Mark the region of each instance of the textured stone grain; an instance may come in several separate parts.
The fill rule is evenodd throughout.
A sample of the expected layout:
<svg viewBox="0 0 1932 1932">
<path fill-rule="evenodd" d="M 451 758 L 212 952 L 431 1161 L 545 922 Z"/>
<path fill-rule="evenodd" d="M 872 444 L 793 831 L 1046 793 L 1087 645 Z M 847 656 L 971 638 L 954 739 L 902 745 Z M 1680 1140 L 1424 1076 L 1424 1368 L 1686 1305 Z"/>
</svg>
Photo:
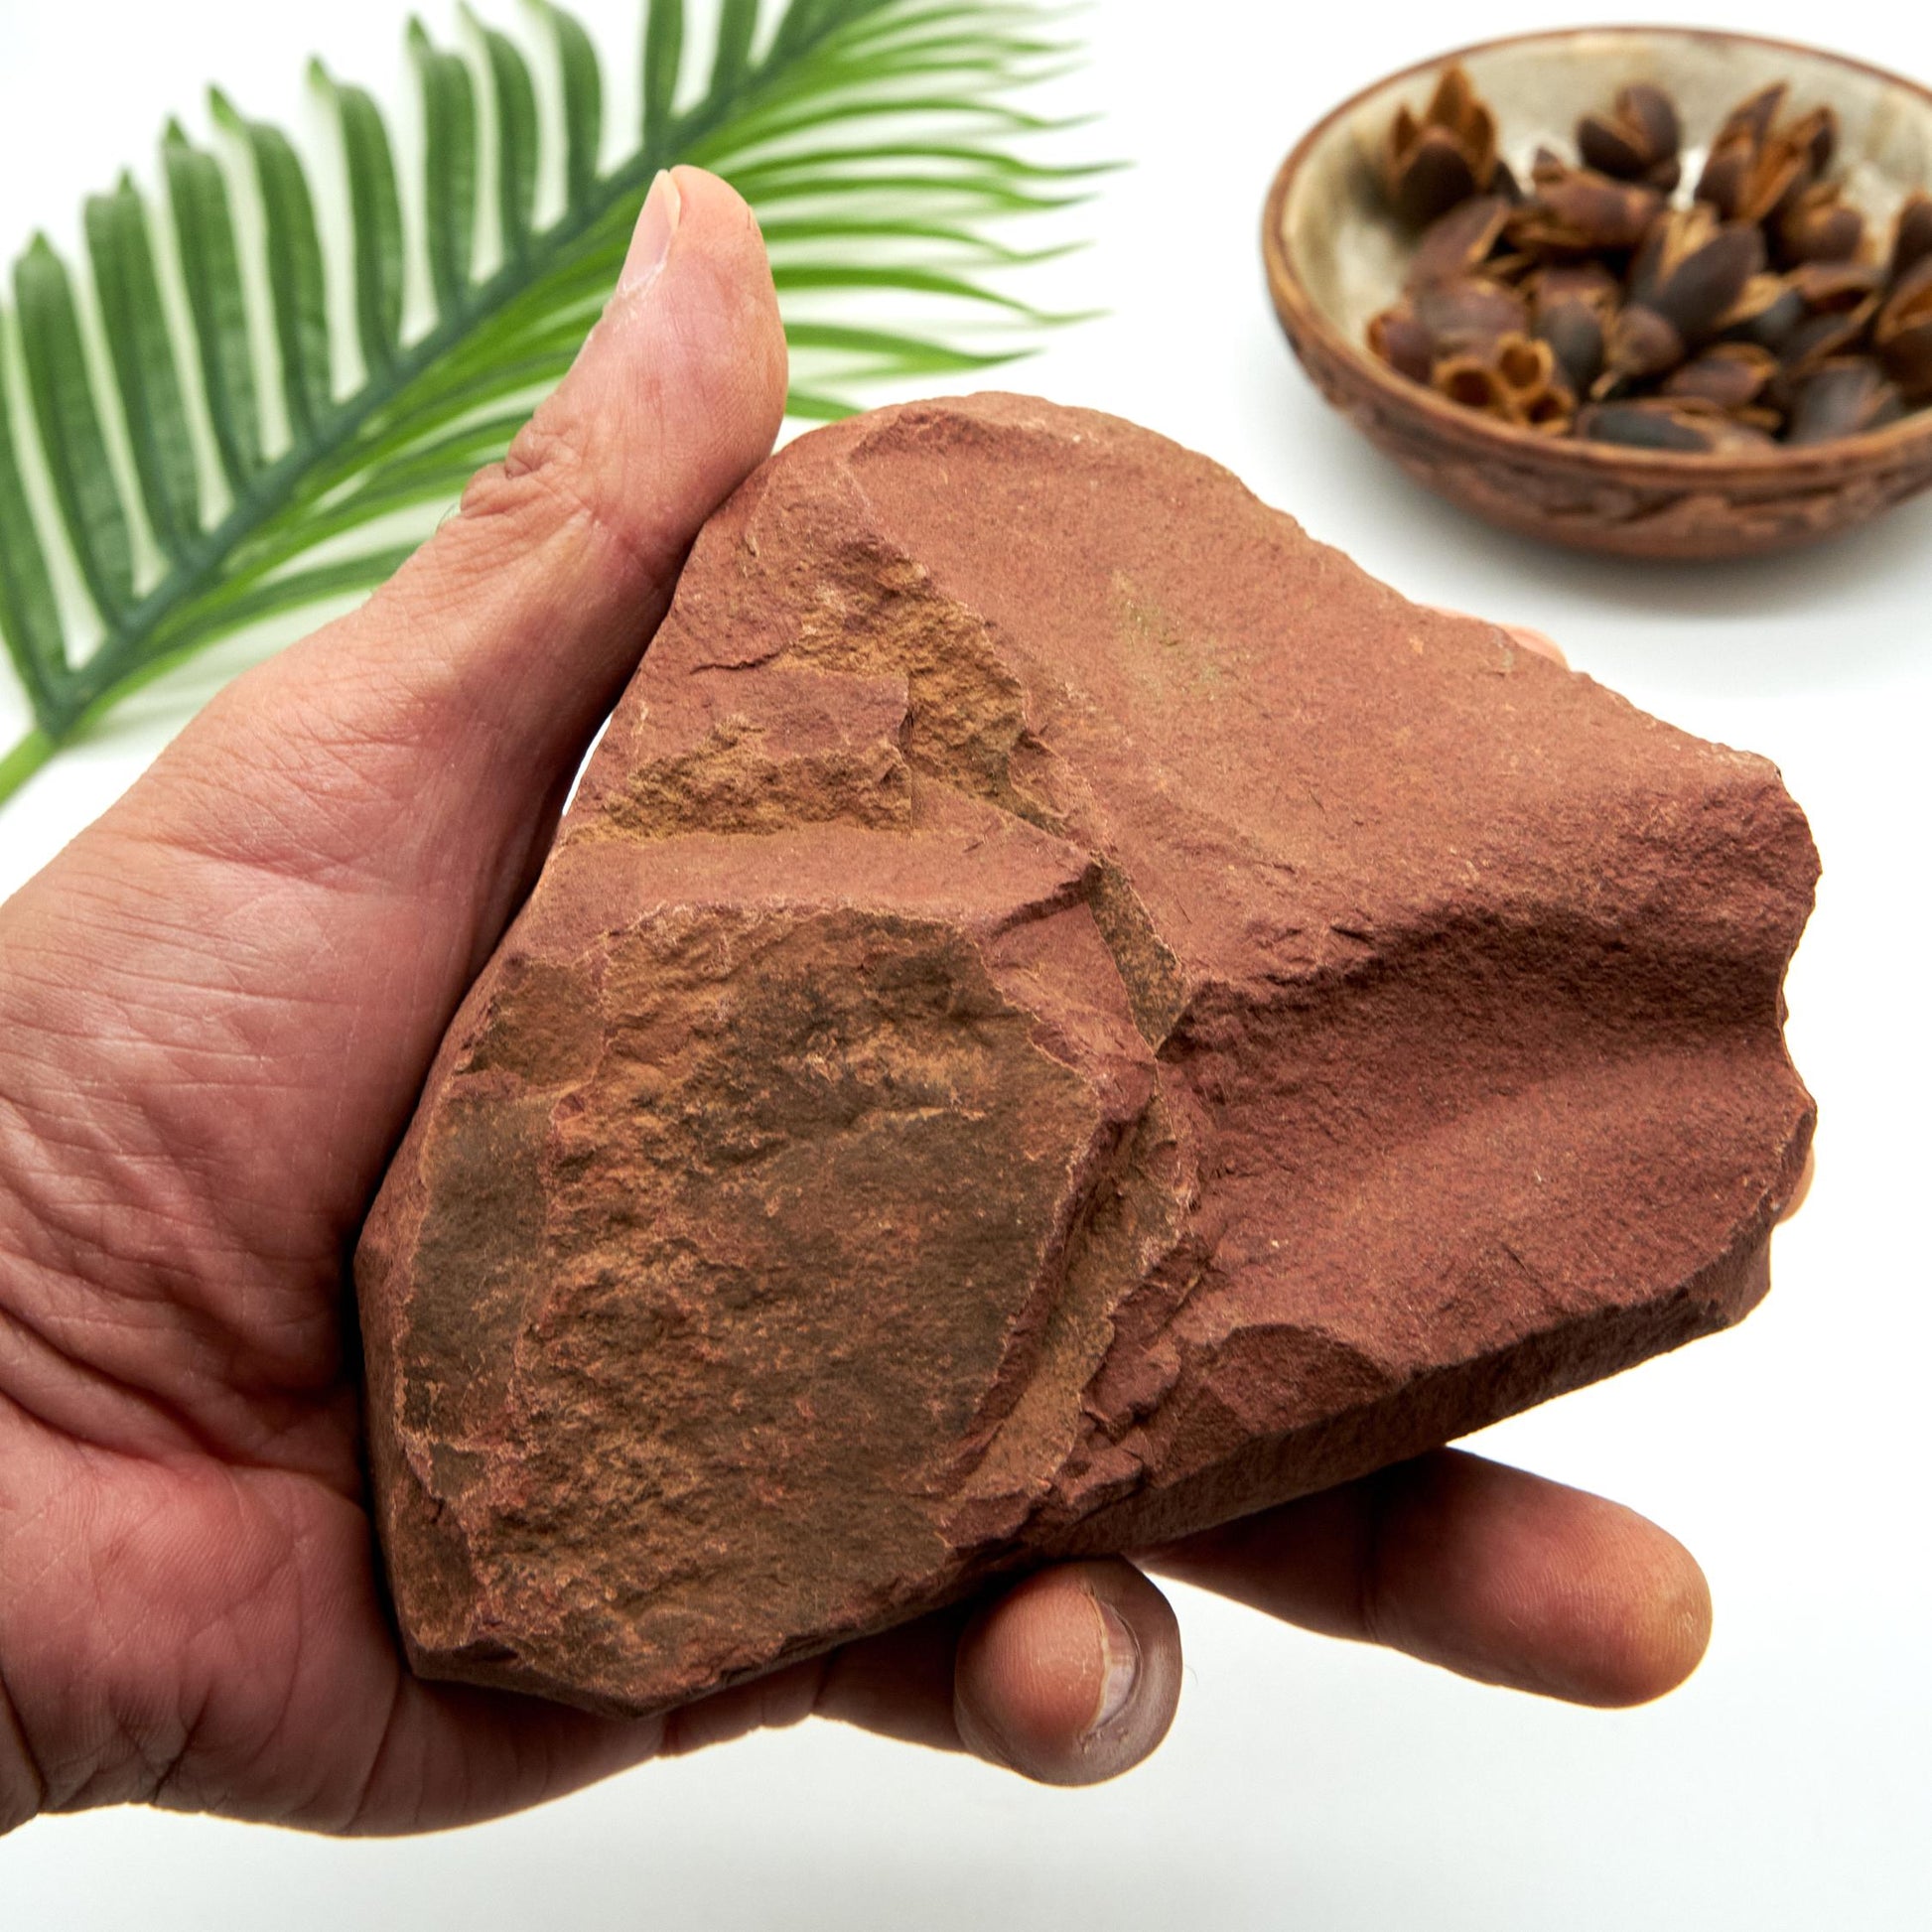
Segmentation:
<svg viewBox="0 0 1932 1932">
<path fill-rule="evenodd" d="M 1135 1547 L 1360 1473 L 1726 1324 L 1763 1293 L 1767 1231 L 1800 1171 L 1813 1111 L 1782 1047 L 1782 974 L 1808 913 L 1817 865 L 1804 820 L 1766 761 L 1688 738 L 1481 624 L 1410 606 L 1200 458 L 1120 421 L 997 395 L 887 411 L 800 440 L 762 469 L 702 533 L 665 625 L 608 730 L 533 897 L 456 1019 L 357 1252 L 380 1530 L 403 1633 L 418 1670 L 637 1712 L 667 1705 L 954 1599 L 994 1573 L 1048 1554 Z"/>
</svg>

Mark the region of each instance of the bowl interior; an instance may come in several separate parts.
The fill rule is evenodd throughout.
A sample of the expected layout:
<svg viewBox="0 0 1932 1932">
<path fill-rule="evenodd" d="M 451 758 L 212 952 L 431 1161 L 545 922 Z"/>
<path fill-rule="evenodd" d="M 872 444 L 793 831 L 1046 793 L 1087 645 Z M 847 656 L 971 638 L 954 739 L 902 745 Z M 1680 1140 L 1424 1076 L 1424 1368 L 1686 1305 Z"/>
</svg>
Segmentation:
<svg viewBox="0 0 1932 1932">
<path fill-rule="evenodd" d="M 1684 129 L 1687 180 L 1694 182 L 1710 137 L 1727 111 L 1749 92 L 1776 79 L 1788 80 L 1796 109 L 1830 103 L 1842 120 L 1841 150 L 1833 170 L 1874 233 L 1885 236 L 1900 200 L 1914 188 L 1932 187 L 1932 98 L 1887 76 L 1820 53 L 1709 33 L 1634 28 L 1562 32 L 1496 45 L 1462 57 L 1475 88 L 1496 113 L 1502 151 L 1521 181 L 1528 182 L 1531 156 L 1541 143 L 1574 160 L 1576 120 L 1590 107 L 1607 107 L 1620 86 L 1644 80 L 1667 88 L 1678 105 Z M 1439 63 L 1418 74 L 1390 79 L 1363 96 L 1320 131 L 1290 186 L 1282 213 L 1283 241 L 1311 303 L 1350 345 L 1359 345 L 1369 319 L 1397 299 L 1415 236 L 1389 212 L 1378 186 L 1375 164 L 1391 118 L 1404 99 L 1420 113 L 1444 65 Z"/>
</svg>

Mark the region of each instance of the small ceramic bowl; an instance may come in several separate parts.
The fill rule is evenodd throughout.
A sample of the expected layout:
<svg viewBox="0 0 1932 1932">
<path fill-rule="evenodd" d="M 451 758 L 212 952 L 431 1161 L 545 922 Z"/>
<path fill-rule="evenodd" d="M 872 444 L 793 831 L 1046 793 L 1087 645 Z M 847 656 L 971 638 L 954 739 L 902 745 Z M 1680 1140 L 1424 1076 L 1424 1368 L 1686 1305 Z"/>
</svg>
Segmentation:
<svg viewBox="0 0 1932 1932">
<path fill-rule="evenodd" d="M 1543 436 L 1459 407 L 1382 363 L 1363 343 L 1368 320 L 1396 299 L 1415 237 L 1388 211 L 1375 176 L 1375 156 L 1399 102 L 1421 109 L 1442 69 L 1458 60 L 1497 116 L 1505 157 L 1524 182 L 1539 142 L 1574 156 L 1577 118 L 1639 80 L 1664 86 L 1680 106 L 1689 180 L 1701 164 L 1703 143 L 1736 101 L 1770 80 L 1789 80 L 1794 106 L 1833 105 L 1843 126 L 1837 173 L 1880 236 L 1908 191 L 1932 185 L 1932 92 L 1909 80 L 1808 47 L 1725 33 L 1644 27 L 1559 31 L 1495 41 L 1437 58 L 1384 79 L 1337 107 L 1303 139 L 1279 171 L 1267 203 L 1262 241 L 1275 306 L 1297 355 L 1331 404 L 1415 478 L 1463 507 L 1511 529 L 1576 547 L 1640 557 L 1717 558 L 1781 550 L 1843 530 L 1932 484 L 1932 409 L 1923 409 L 1886 428 L 1819 445 L 1725 456 L 1643 451 Z"/>
</svg>

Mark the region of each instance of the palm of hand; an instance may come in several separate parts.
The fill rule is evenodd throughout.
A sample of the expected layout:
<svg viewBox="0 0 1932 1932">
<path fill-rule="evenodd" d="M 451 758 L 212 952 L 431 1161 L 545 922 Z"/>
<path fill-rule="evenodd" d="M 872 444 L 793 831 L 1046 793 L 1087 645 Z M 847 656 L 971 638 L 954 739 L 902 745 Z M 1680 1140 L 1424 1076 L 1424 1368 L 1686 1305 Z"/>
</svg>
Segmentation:
<svg viewBox="0 0 1932 1932">
<path fill-rule="evenodd" d="M 1172 1615 L 1126 1564 L 1074 1565 L 1023 1584 L 977 1615 L 936 1618 L 664 1719 L 620 1724 L 509 1696 L 424 1685 L 407 1674 L 386 1614 L 363 1495 L 346 1253 L 449 1016 L 535 876 L 575 761 L 653 629 L 695 528 L 769 446 L 784 389 L 782 345 L 756 227 L 728 189 L 687 171 L 640 224 L 634 276 L 506 467 L 477 480 L 460 517 L 373 603 L 229 688 L 125 799 L 0 913 L 0 1830 L 41 1809 L 139 1799 L 335 1830 L 405 1830 L 514 1809 L 648 1755 L 820 1711 L 1069 1781 L 1110 1774 L 1154 1747 L 1172 1715 L 1179 1665 Z M 1448 1455 L 1165 1553 L 1166 1566 L 1319 1629 L 1379 1637 L 1476 1674 L 1609 1703 L 1667 1689 L 1701 1652 L 1708 1611 L 1696 1570 L 1675 1544 L 1626 1511 Z"/>
</svg>

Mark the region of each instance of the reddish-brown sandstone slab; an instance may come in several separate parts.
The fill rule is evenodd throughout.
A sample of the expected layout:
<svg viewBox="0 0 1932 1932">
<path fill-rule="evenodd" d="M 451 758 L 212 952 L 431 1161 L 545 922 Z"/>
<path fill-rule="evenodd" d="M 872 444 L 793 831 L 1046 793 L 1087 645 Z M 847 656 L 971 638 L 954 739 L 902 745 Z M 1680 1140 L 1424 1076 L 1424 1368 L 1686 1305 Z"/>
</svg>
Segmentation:
<svg viewBox="0 0 1932 1932">
<path fill-rule="evenodd" d="M 667 1704 L 942 1603 L 997 1570 L 1048 1553 L 1134 1547 L 1367 1470 L 1734 1320 L 1763 1293 L 1768 1226 L 1796 1180 L 1813 1115 L 1781 1043 L 1781 976 L 1808 912 L 1817 866 L 1803 818 L 1765 761 L 1688 738 L 1475 622 L 1414 608 L 1198 458 L 1128 424 L 1018 397 L 889 410 L 803 439 L 763 468 L 702 534 L 665 626 L 613 722 L 534 896 L 457 1018 L 357 1253 L 380 1525 L 401 1625 L 418 1669 L 634 1711 Z"/>
</svg>

